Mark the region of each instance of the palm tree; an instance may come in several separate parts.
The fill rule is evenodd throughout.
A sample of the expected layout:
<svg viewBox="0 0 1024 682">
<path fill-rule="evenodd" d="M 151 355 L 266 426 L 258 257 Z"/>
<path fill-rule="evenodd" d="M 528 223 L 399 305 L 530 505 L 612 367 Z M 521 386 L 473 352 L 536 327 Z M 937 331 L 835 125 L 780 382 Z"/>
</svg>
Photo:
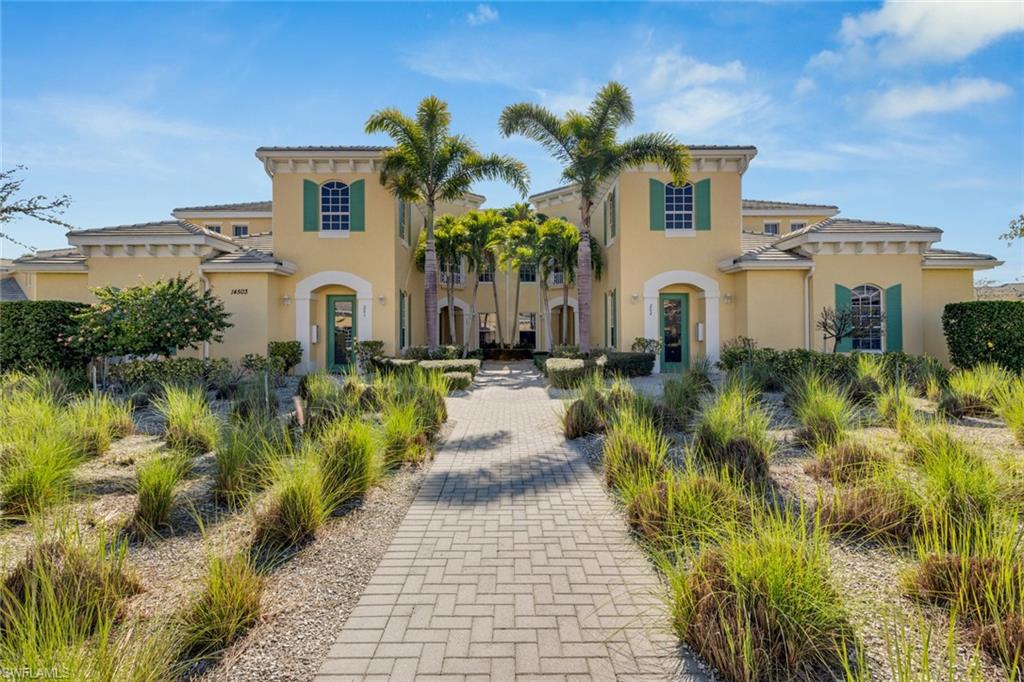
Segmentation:
<svg viewBox="0 0 1024 682">
<path fill-rule="evenodd" d="M 516 271 L 516 280 L 514 301 L 508 343 L 515 346 L 515 339 L 518 328 L 519 313 L 521 294 L 521 279 L 520 272 L 525 267 L 533 268 L 535 273 L 537 269 L 536 256 L 537 238 L 537 227 L 547 218 L 542 214 L 537 213 L 528 202 L 520 202 L 502 210 L 502 214 L 511 224 L 516 226 L 516 244 L 515 248 L 508 258 L 507 271 Z"/>
<path fill-rule="evenodd" d="M 627 89 L 619 83 L 610 82 L 599 90 L 586 112 L 570 111 L 562 118 L 538 104 L 520 103 L 507 106 L 501 114 L 499 125 L 503 135 L 520 134 L 539 142 L 562 163 L 564 180 L 578 186 L 581 198 L 579 207 L 580 213 L 581 247 L 578 251 L 579 344 L 582 352 L 590 352 L 590 311 L 592 284 L 590 245 L 591 215 L 600 189 L 624 169 L 655 161 L 667 169 L 676 183 L 685 182 L 689 165 L 689 152 L 670 135 L 665 133 L 641 134 L 619 143 L 615 138 L 619 128 L 632 122 L 634 117 L 633 104 Z"/>
<path fill-rule="evenodd" d="M 568 296 L 571 285 L 577 281 L 578 256 L 582 239 L 579 229 L 571 223 L 561 218 L 553 218 L 546 221 L 539 227 L 538 248 L 538 258 L 541 264 L 540 282 L 542 298 L 542 305 L 546 318 L 545 329 L 548 341 L 554 346 L 550 320 L 547 315 L 549 305 L 548 298 L 549 277 L 554 273 L 560 272 L 562 276 L 563 298 L 561 309 L 561 339 L 564 344 L 568 339 Z M 594 237 L 589 237 L 589 265 L 599 280 L 603 270 L 603 262 L 600 245 Z"/>
<path fill-rule="evenodd" d="M 436 254 L 439 268 L 446 288 L 448 325 L 451 344 L 457 344 L 454 309 L 454 288 L 457 276 L 461 273 L 462 260 L 467 248 L 468 232 L 460 220 L 453 215 L 442 215 L 436 220 L 434 229 Z M 417 267 L 422 273 L 425 269 L 426 253 L 426 234 L 421 232 L 415 255 Z"/>
<path fill-rule="evenodd" d="M 435 349 L 438 343 L 437 286 L 437 263 L 434 230 L 434 215 L 437 201 L 452 201 L 462 198 L 470 189 L 473 182 L 484 179 L 497 179 L 509 183 L 525 196 L 527 192 L 528 172 L 523 163 L 509 156 L 481 155 L 467 137 L 449 134 L 451 119 L 446 103 L 434 96 L 428 96 L 420 102 L 414 119 L 393 108 L 383 109 L 371 115 L 365 126 L 367 134 L 386 133 L 395 145 L 384 152 L 380 180 L 399 200 L 424 204 L 426 229 L 424 262 L 425 284 L 425 314 L 428 348 Z"/>
<path fill-rule="evenodd" d="M 472 294 L 470 300 L 473 338 L 466 346 L 474 348 L 479 347 L 479 325 L 477 309 L 477 299 L 479 284 L 479 273 L 486 267 L 493 267 L 492 255 L 488 248 L 495 230 L 500 229 L 505 222 L 504 218 L 493 209 L 483 211 L 471 211 L 462 216 L 461 222 L 466 232 L 465 256 L 468 276 L 472 278 Z"/>
<path fill-rule="evenodd" d="M 508 338 L 501 338 L 502 344 L 514 345 L 515 330 L 518 326 L 518 312 L 520 292 L 520 286 L 518 271 L 525 259 L 529 257 L 529 249 L 527 245 L 530 231 L 535 232 L 535 223 L 523 220 L 518 220 L 507 224 L 495 231 L 492 238 L 491 247 L 498 267 L 506 273 L 506 303 L 509 290 L 511 286 L 509 276 L 512 272 L 516 272 L 516 282 L 515 305 L 508 323 Z"/>
</svg>

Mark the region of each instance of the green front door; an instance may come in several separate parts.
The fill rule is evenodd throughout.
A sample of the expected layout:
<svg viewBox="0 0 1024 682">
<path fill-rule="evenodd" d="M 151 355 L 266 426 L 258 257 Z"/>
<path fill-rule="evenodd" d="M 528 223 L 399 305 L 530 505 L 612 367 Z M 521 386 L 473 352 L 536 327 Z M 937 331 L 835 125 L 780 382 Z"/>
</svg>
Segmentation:
<svg viewBox="0 0 1024 682">
<path fill-rule="evenodd" d="M 680 372 L 689 367 L 689 294 L 662 294 L 659 299 L 660 315 L 660 327 L 663 344 L 661 360 L 661 372 Z"/>
<path fill-rule="evenodd" d="M 354 343 L 357 337 L 356 308 L 356 297 L 351 295 L 328 295 L 327 300 L 327 321 L 326 325 L 327 333 L 327 368 L 331 371 L 337 371 L 344 370 L 354 359 Z"/>
</svg>

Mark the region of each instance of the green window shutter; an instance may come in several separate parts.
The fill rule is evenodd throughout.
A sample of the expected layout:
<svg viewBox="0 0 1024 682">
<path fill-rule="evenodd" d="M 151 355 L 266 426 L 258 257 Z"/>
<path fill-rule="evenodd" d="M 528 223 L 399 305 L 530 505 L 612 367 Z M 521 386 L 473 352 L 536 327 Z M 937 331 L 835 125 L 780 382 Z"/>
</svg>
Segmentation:
<svg viewBox="0 0 1024 682">
<path fill-rule="evenodd" d="M 611 332 L 610 343 L 612 348 L 617 348 L 617 290 L 613 290 L 610 297 L 611 307 Z"/>
<path fill-rule="evenodd" d="M 355 232 L 361 232 L 365 231 L 365 182 L 362 180 L 353 181 L 349 186 L 350 216 L 350 231 Z"/>
<path fill-rule="evenodd" d="M 695 185 L 695 190 L 694 203 L 696 230 L 711 230 L 711 183 L 710 179 L 699 180 Z"/>
<path fill-rule="evenodd" d="M 395 201 L 395 205 L 397 229 L 399 239 L 404 239 L 406 226 L 405 221 L 405 217 L 404 202 L 396 198 Z"/>
<path fill-rule="evenodd" d="M 848 310 L 852 308 L 852 293 L 850 289 L 836 283 L 835 288 L 835 311 Z M 848 352 L 852 351 L 852 338 L 846 337 L 841 340 L 838 349 L 839 352 Z"/>
<path fill-rule="evenodd" d="M 604 245 L 607 245 L 609 240 L 608 223 L 608 204 L 606 200 L 603 205 L 603 241 Z"/>
<path fill-rule="evenodd" d="M 319 197 L 320 189 L 318 183 L 308 180 L 303 180 L 303 231 L 310 231 L 314 232 L 319 231 Z"/>
<path fill-rule="evenodd" d="M 649 193 L 650 209 L 650 230 L 663 231 L 665 228 L 665 184 L 653 179 L 649 179 L 649 185 L 650 189 Z"/>
<path fill-rule="evenodd" d="M 609 330 L 610 326 L 609 309 L 609 295 L 606 291 L 604 295 L 604 318 L 605 322 L 604 329 L 604 346 L 608 347 Z"/>
<path fill-rule="evenodd" d="M 616 191 L 614 188 L 611 193 L 609 209 L 610 231 L 612 239 L 616 238 L 617 229 L 617 208 Z"/>
<path fill-rule="evenodd" d="M 885 313 L 886 335 L 886 351 L 903 351 L 902 305 L 901 284 L 897 284 L 885 289 Z"/>
</svg>

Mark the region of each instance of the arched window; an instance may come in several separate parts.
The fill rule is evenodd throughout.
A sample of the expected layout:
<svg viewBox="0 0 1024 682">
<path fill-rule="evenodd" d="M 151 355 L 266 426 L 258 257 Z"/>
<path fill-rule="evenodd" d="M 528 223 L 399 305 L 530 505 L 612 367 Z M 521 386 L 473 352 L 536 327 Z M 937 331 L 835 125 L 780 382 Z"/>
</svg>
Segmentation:
<svg viewBox="0 0 1024 682">
<path fill-rule="evenodd" d="M 670 183 L 665 186 L 665 230 L 693 230 L 693 186 L 689 183 L 680 186 Z"/>
<path fill-rule="evenodd" d="M 864 284 L 852 289 L 851 306 L 858 334 L 852 338 L 852 346 L 853 350 L 870 351 L 879 351 L 883 350 L 882 339 L 883 332 L 882 321 L 882 290 L 876 286 Z"/>
<path fill-rule="evenodd" d="M 350 212 L 349 187 L 344 183 L 337 181 L 332 181 L 322 184 L 320 191 L 320 202 L 321 230 L 328 231 L 349 230 Z"/>
</svg>

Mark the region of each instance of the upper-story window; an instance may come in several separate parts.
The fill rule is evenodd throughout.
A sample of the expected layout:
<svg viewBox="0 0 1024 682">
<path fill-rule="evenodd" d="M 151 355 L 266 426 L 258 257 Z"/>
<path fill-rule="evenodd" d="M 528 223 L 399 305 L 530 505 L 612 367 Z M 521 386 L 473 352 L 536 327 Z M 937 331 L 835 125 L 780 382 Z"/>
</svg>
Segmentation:
<svg viewBox="0 0 1024 682">
<path fill-rule="evenodd" d="M 321 218 L 321 230 L 328 231 L 350 230 L 350 206 L 349 187 L 344 183 L 337 181 L 330 181 L 322 185 L 320 190 Z"/>
<path fill-rule="evenodd" d="M 478 282 L 494 282 L 494 271 L 492 266 L 488 263 L 482 265 L 478 273 Z"/>
<path fill-rule="evenodd" d="M 216 233 L 221 233 L 221 224 L 211 224 L 207 223 L 209 224 L 205 224 L 205 228 L 210 231 Z"/>
<path fill-rule="evenodd" d="M 764 222 L 763 227 L 763 233 L 766 235 L 778 235 L 780 232 L 780 222 Z"/>
<path fill-rule="evenodd" d="M 524 264 L 519 269 L 519 282 L 536 282 L 536 267 L 532 264 Z"/>
<path fill-rule="evenodd" d="M 616 190 L 614 187 L 610 193 L 608 199 L 608 221 L 610 238 L 613 239 L 616 237 L 617 229 L 617 211 Z"/>
<path fill-rule="evenodd" d="M 234 237 L 244 237 L 248 235 L 248 224 L 234 224 L 232 227 L 232 233 Z"/>
<path fill-rule="evenodd" d="M 693 186 L 689 183 L 680 186 L 670 183 L 665 185 L 665 230 L 693 230 Z"/>
<path fill-rule="evenodd" d="M 792 232 L 800 230 L 806 227 L 806 222 L 790 222 L 790 231 Z"/>
<path fill-rule="evenodd" d="M 852 338 L 852 350 L 871 351 L 881 351 L 883 338 L 882 323 L 882 290 L 875 286 L 866 284 L 855 287 L 851 293 L 851 308 L 857 327 L 863 331 L 863 335 Z"/>
</svg>

